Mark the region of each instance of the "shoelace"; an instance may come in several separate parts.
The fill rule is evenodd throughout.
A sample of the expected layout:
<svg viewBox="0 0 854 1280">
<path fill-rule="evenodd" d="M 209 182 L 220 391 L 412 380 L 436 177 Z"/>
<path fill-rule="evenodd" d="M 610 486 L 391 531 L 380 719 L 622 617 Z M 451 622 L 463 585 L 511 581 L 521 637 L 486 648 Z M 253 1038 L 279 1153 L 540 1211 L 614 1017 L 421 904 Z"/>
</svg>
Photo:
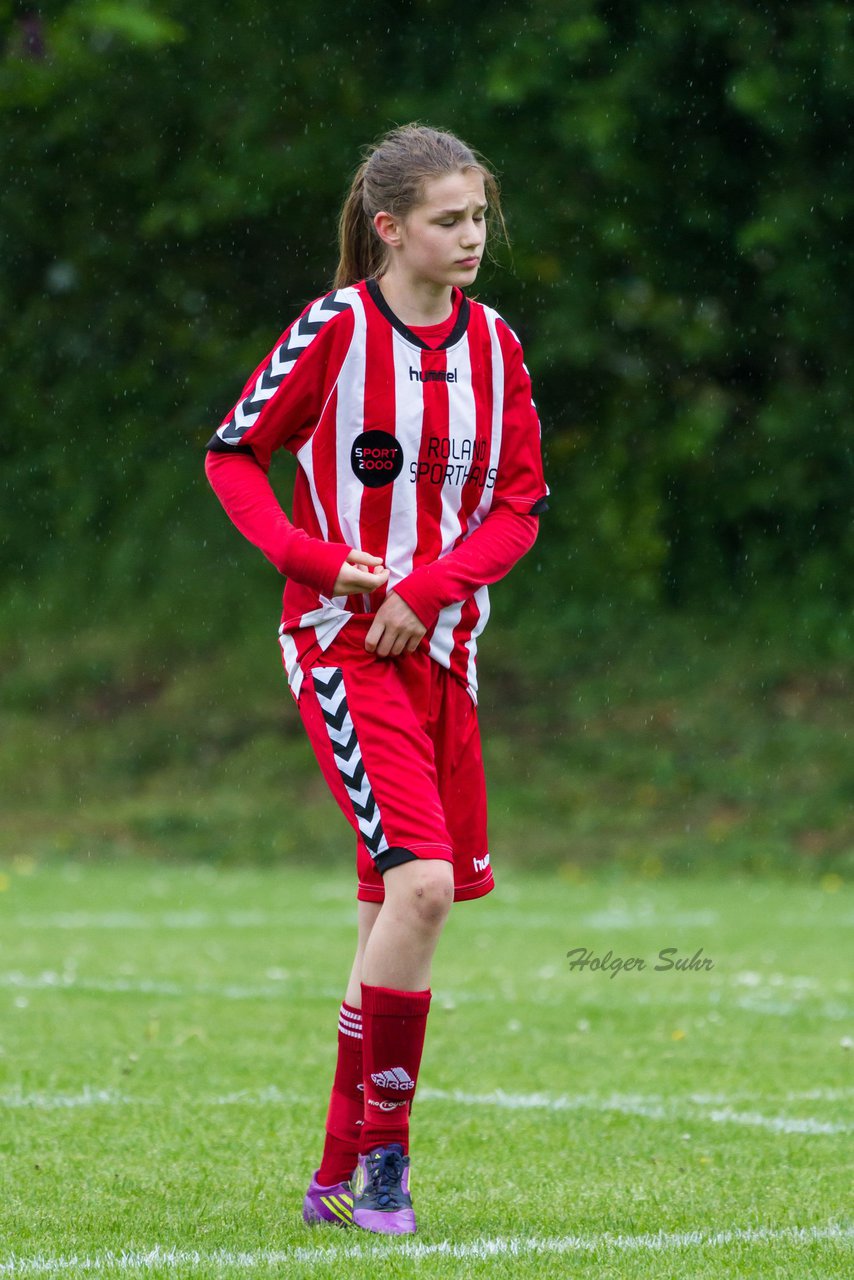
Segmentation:
<svg viewBox="0 0 854 1280">
<path fill-rule="evenodd" d="M 376 1195 L 377 1204 L 381 1209 L 403 1207 L 401 1184 L 404 1168 L 402 1156 L 397 1151 L 387 1150 L 380 1156 L 373 1157 L 369 1164 L 369 1171 L 372 1192 Z"/>
</svg>

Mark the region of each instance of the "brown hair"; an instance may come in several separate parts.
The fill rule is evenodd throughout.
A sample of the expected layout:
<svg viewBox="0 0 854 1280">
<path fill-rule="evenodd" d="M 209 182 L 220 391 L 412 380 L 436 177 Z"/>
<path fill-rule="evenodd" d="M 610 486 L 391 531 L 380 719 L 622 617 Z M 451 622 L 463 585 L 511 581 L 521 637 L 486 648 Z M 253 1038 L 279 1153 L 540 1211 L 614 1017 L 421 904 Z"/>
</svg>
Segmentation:
<svg viewBox="0 0 854 1280">
<path fill-rule="evenodd" d="M 340 257 L 334 283 L 334 288 L 343 288 L 364 278 L 382 274 L 386 264 L 386 247 L 380 239 L 373 224 L 375 214 L 383 210 L 402 220 L 423 200 L 425 181 L 445 174 L 475 169 L 482 175 L 487 199 L 507 240 L 507 232 L 500 203 L 499 185 L 496 176 L 485 160 L 452 133 L 412 123 L 390 131 L 369 149 L 355 174 L 340 215 L 338 233 Z"/>
</svg>

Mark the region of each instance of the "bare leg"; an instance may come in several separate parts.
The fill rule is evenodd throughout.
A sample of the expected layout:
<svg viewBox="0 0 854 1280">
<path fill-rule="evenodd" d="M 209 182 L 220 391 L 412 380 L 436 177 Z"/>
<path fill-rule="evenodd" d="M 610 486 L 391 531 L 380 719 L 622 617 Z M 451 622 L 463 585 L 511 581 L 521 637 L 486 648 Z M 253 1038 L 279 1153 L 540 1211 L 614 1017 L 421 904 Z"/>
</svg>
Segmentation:
<svg viewBox="0 0 854 1280">
<path fill-rule="evenodd" d="M 366 945 L 383 904 L 379 903 L 359 901 L 357 905 L 358 911 L 358 939 L 357 948 L 345 996 L 346 1003 L 352 1008 L 360 1009 L 362 1001 L 361 992 L 361 981 L 363 958 Z"/>
<path fill-rule="evenodd" d="M 409 862 L 389 870 L 384 877 L 385 898 L 382 903 L 358 902 L 358 942 L 344 1000 L 353 1009 L 362 1009 L 362 984 L 392 988 L 396 992 L 424 992 L 429 985 L 432 957 L 453 899 L 453 865 L 440 859 Z M 362 1128 L 362 1098 L 354 1092 L 353 1070 L 357 1063 L 355 1041 L 362 1047 L 360 1034 L 350 1039 L 339 1032 L 338 1062 L 327 1121 L 326 1141 L 319 1171 L 324 1188 L 341 1181 L 353 1164 L 352 1152 L 359 1150 L 359 1134 L 371 1143 L 371 1128 Z M 417 1075 L 427 1013 L 426 1009 L 411 1016 L 404 1065 L 411 1073 L 410 1089 Z M 309 1199 L 321 1193 L 310 1187 L 304 1211 L 330 1220 L 331 1209 L 319 1209 Z M 381 1129 L 373 1137 L 375 1146 L 391 1131 Z M 371 1038 L 372 1013 L 368 1013 L 365 1034 Z M 425 996 L 411 996 L 411 1003 L 430 1002 Z M 402 1120 L 404 1142 L 408 1128 L 408 1114 Z M 375 1047 L 373 1039 L 367 1047 L 369 1056 Z"/>
<path fill-rule="evenodd" d="M 361 1008 L 361 982 L 403 990 L 424 990 L 429 986 L 432 957 L 453 899 L 453 871 L 451 862 L 432 860 L 409 862 L 389 870 L 384 878 L 386 896 L 383 903 L 358 902 L 358 943 L 345 997 L 346 1003 L 354 1008 Z"/>
<path fill-rule="evenodd" d="M 384 876 L 385 899 L 367 937 L 362 956 L 361 979 L 367 985 L 388 987 L 402 991 L 423 991 L 429 986 L 433 954 L 453 900 L 453 864 L 443 860 L 414 860 L 390 869 Z"/>
</svg>

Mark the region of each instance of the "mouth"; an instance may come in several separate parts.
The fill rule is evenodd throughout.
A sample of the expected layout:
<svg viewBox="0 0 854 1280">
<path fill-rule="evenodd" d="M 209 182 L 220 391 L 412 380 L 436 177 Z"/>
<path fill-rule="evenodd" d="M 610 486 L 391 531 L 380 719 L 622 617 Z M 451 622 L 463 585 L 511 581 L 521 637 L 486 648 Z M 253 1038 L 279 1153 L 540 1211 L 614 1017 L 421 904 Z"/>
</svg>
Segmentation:
<svg viewBox="0 0 854 1280">
<path fill-rule="evenodd" d="M 471 256 L 457 261 L 456 265 L 465 268 L 470 268 L 479 265 L 480 259 L 476 256 Z"/>
</svg>

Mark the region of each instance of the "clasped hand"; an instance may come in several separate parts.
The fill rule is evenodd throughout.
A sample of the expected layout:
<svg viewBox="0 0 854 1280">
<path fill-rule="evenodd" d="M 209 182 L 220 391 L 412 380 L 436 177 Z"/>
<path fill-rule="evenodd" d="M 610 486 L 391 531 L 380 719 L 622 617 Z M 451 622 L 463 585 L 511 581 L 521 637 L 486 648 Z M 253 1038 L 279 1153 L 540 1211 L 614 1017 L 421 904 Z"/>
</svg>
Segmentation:
<svg viewBox="0 0 854 1280">
<path fill-rule="evenodd" d="M 405 652 L 414 652 L 427 630 L 411 608 L 392 590 L 377 611 L 365 641 L 366 650 L 381 657 L 397 656 Z M 370 593 L 388 582 L 389 570 L 383 566 L 381 558 L 353 548 L 341 567 L 333 589 L 333 595 L 346 595 Z"/>
</svg>

